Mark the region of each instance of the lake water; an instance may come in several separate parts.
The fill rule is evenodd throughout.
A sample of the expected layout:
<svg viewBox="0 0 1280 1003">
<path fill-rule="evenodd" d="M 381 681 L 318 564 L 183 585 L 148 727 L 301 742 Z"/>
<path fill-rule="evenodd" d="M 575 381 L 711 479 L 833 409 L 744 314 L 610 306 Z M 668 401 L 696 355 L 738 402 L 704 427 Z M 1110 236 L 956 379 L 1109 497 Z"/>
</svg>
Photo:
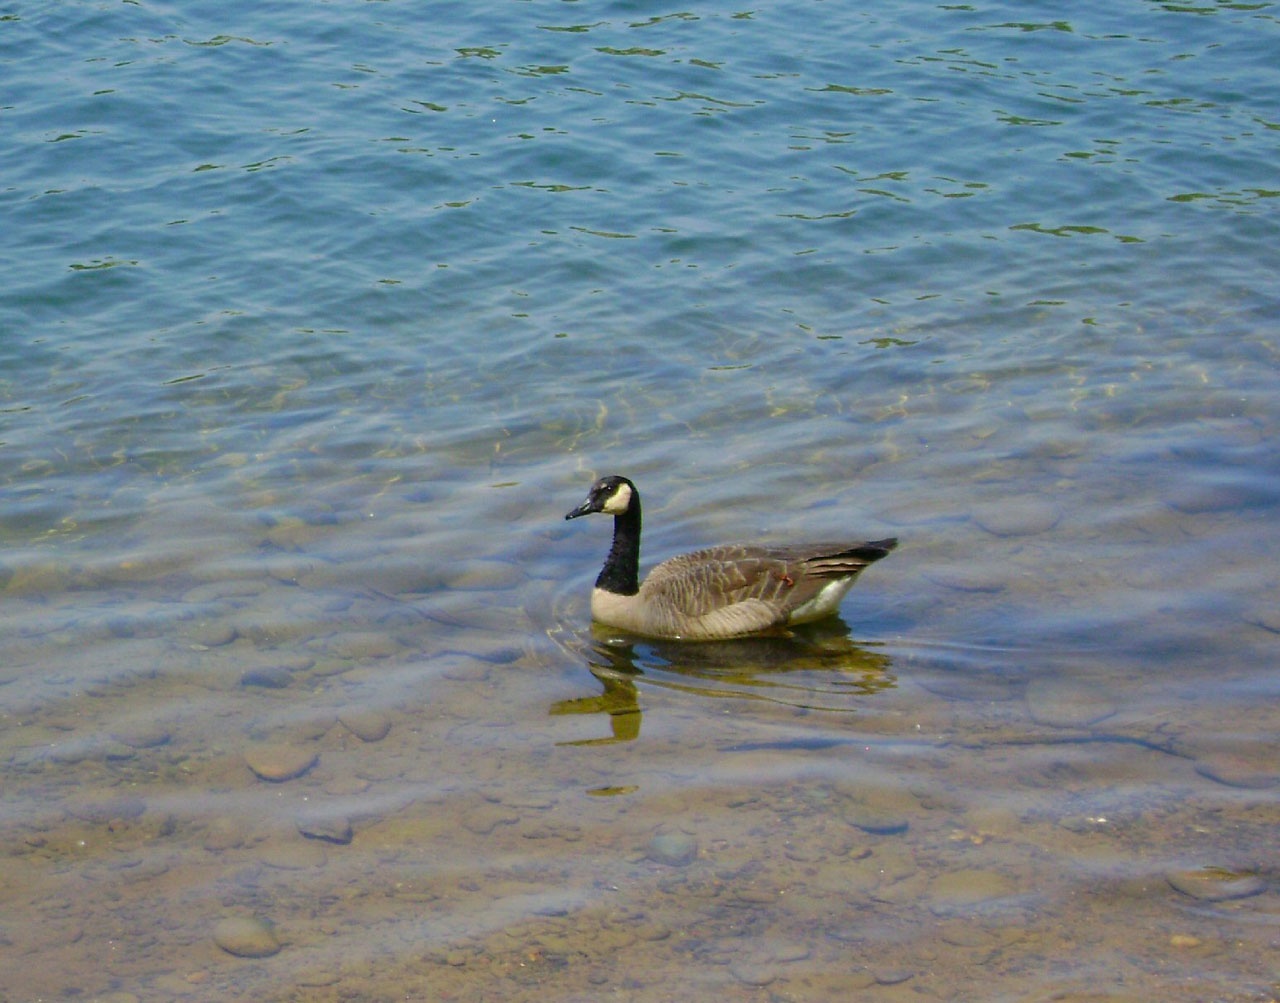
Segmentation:
<svg viewBox="0 0 1280 1003">
<path fill-rule="evenodd" d="M 0 998 L 7 1000 L 676 1000 L 1272 1001 L 1280 991 L 1280 570 L 1280 60 L 1280 6 L 1273 2 L 860 3 L 784 0 L 749 9 L 708 1 L 683 10 L 630 2 L 156 4 L 17 2 L 0 19 L 0 457 Z M 836 619 L 780 636 L 698 646 L 643 641 L 591 627 L 586 598 L 609 543 L 606 519 L 563 521 L 598 473 L 633 477 L 646 498 L 645 563 L 715 541 L 900 536 L 899 550 L 863 575 Z"/>
</svg>

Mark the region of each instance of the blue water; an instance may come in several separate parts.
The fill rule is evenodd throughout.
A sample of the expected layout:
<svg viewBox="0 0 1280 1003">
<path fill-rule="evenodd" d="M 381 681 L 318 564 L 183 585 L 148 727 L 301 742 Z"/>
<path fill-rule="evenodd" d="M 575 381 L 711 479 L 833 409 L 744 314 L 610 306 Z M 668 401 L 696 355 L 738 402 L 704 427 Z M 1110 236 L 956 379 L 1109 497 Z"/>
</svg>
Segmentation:
<svg viewBox="0 0 1280 1003">
<path fill-rule="evenodd" d="M 0 832 L 13 851 L 0 979 L 18 999 L 118 992 L 142 998 L 264 998 L 287 984 L 312 997 L 422 995 L 663 999 L 691 991 L 731 998 L 1078 998 L 1268 999 L 1274 990 L 1276 703 L 1280 284 L 1280 10 L 1275 3 L 853 4 L 798 0 L 750 8 L 534 0 L 493 4 L 14 4 L 0 14 L 0 661 Z M 797 638 L 706 651 L 632 642 L 589 630 L 585 596 L 606 546 L 606 525 L 561 520 L 599 472 L 629 473 L 645 493 L 647 560 L 722 539 L 900 535 L 903 546 L 851 592 L 840 620 Z M 227 953 L 209 932 L 226 914 L 271 921 L 284 948 L 258 963 Z M 240 750 L 259 741 L 319 751 L 319 766 L 279 785 L 255 779 Z M 1218 867 L 1262 883 L 1249 897 L 1194 897 L 1168 874 Z M 301 804 L 354 823 L 351 843 L 310 838 L 294 825 Z M 356 707 L 391 724 L 370 742 L 342 721 Z M 694 860 L 672 864 L 656 834 L 695 840 Z"/>
</svg>

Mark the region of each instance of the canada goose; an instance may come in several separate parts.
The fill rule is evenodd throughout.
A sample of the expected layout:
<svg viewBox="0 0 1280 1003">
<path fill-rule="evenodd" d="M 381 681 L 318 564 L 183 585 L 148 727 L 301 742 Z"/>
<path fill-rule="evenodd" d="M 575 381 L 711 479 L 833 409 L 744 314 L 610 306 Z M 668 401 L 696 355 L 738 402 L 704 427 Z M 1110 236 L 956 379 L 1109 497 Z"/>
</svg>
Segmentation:
<svg viewBox="0 0 1280 1003">
<path fill-rule="evenodd" d="M 666 560 L 653 568 L 642 584 L 637 581 L 641 526 L 641 501 L 635 485 L 625 477 L 610 475 L 597 479 L 583 503 L 565 515 L 566 520 L 597 512 L 614 515 L 613 544 L 592 592 L 591 611 L 595 621 L 647 636 L 686 640 L 708 640 L 729 638 L 785 625 L 808 622 L 832 615 L 862 569 L 887 555 L 898 544 L 895 538 L 859 543 L 822 543 L 787 546 L 727 545 L 700 550 Z"/>
</svg>

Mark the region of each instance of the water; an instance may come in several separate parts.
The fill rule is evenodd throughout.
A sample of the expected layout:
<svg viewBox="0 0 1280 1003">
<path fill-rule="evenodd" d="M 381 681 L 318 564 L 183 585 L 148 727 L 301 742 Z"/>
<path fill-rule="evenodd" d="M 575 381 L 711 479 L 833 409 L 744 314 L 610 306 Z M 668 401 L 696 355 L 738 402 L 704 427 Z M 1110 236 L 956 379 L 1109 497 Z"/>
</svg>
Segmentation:
<svg viewBox="0 0 1280 1003">
<path fill-rule="evenodd" d="M 1277 654 L 1277 170 L 1277 6 L 1272 3 L 849 5 L 815 2 L 666 8 L 542 1 L 488 5 L 18 4 L 1 21 L 4 288 L 0 292 L 0 760 L 3 764 L 0 996 L 25 999 L 671 999 L 1269 1000 L 1276 994 Z M 899 535 L 901 549 L 863 576 L 836 619 L 781 637 L 681 647 L 591 629 L 585 598 L 608 543 L 604 520 L 562 521 L 598 472 L 627 472 L 645 493 L 647 559 L 722 540 Z"/>
</svg>

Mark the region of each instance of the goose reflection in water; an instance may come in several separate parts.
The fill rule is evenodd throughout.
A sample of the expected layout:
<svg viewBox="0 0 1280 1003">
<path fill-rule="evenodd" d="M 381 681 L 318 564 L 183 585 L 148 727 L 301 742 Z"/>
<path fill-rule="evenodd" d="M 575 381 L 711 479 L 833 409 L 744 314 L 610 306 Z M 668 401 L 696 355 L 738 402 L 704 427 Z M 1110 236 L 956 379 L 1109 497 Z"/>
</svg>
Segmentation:
<svg viewBox="0 0 1280 1003">
<path fill-rule="evenodd" d="M 838 616 L 778 633 L 707 642 L 665 641 L 633 636 L 593 623 L 590 636 L 576 636 L 573 646 L 602 687 L 601 694 L 556 701 L 549 708 L 550 715 L 607 714 L 610 736 L 557 743 L 564 745 L 593 745 L 636 740 L 640 735 L 642 712 L 637 684 L 642 679 L 649 685 L 705 697 L 765 701 L 808 710 L 848 713 L 858 708 L 851 698 L 864 698 L 897 686 L 891 658 L 871 645 L 853 642 L 847 626 Z"/>
</svg>

